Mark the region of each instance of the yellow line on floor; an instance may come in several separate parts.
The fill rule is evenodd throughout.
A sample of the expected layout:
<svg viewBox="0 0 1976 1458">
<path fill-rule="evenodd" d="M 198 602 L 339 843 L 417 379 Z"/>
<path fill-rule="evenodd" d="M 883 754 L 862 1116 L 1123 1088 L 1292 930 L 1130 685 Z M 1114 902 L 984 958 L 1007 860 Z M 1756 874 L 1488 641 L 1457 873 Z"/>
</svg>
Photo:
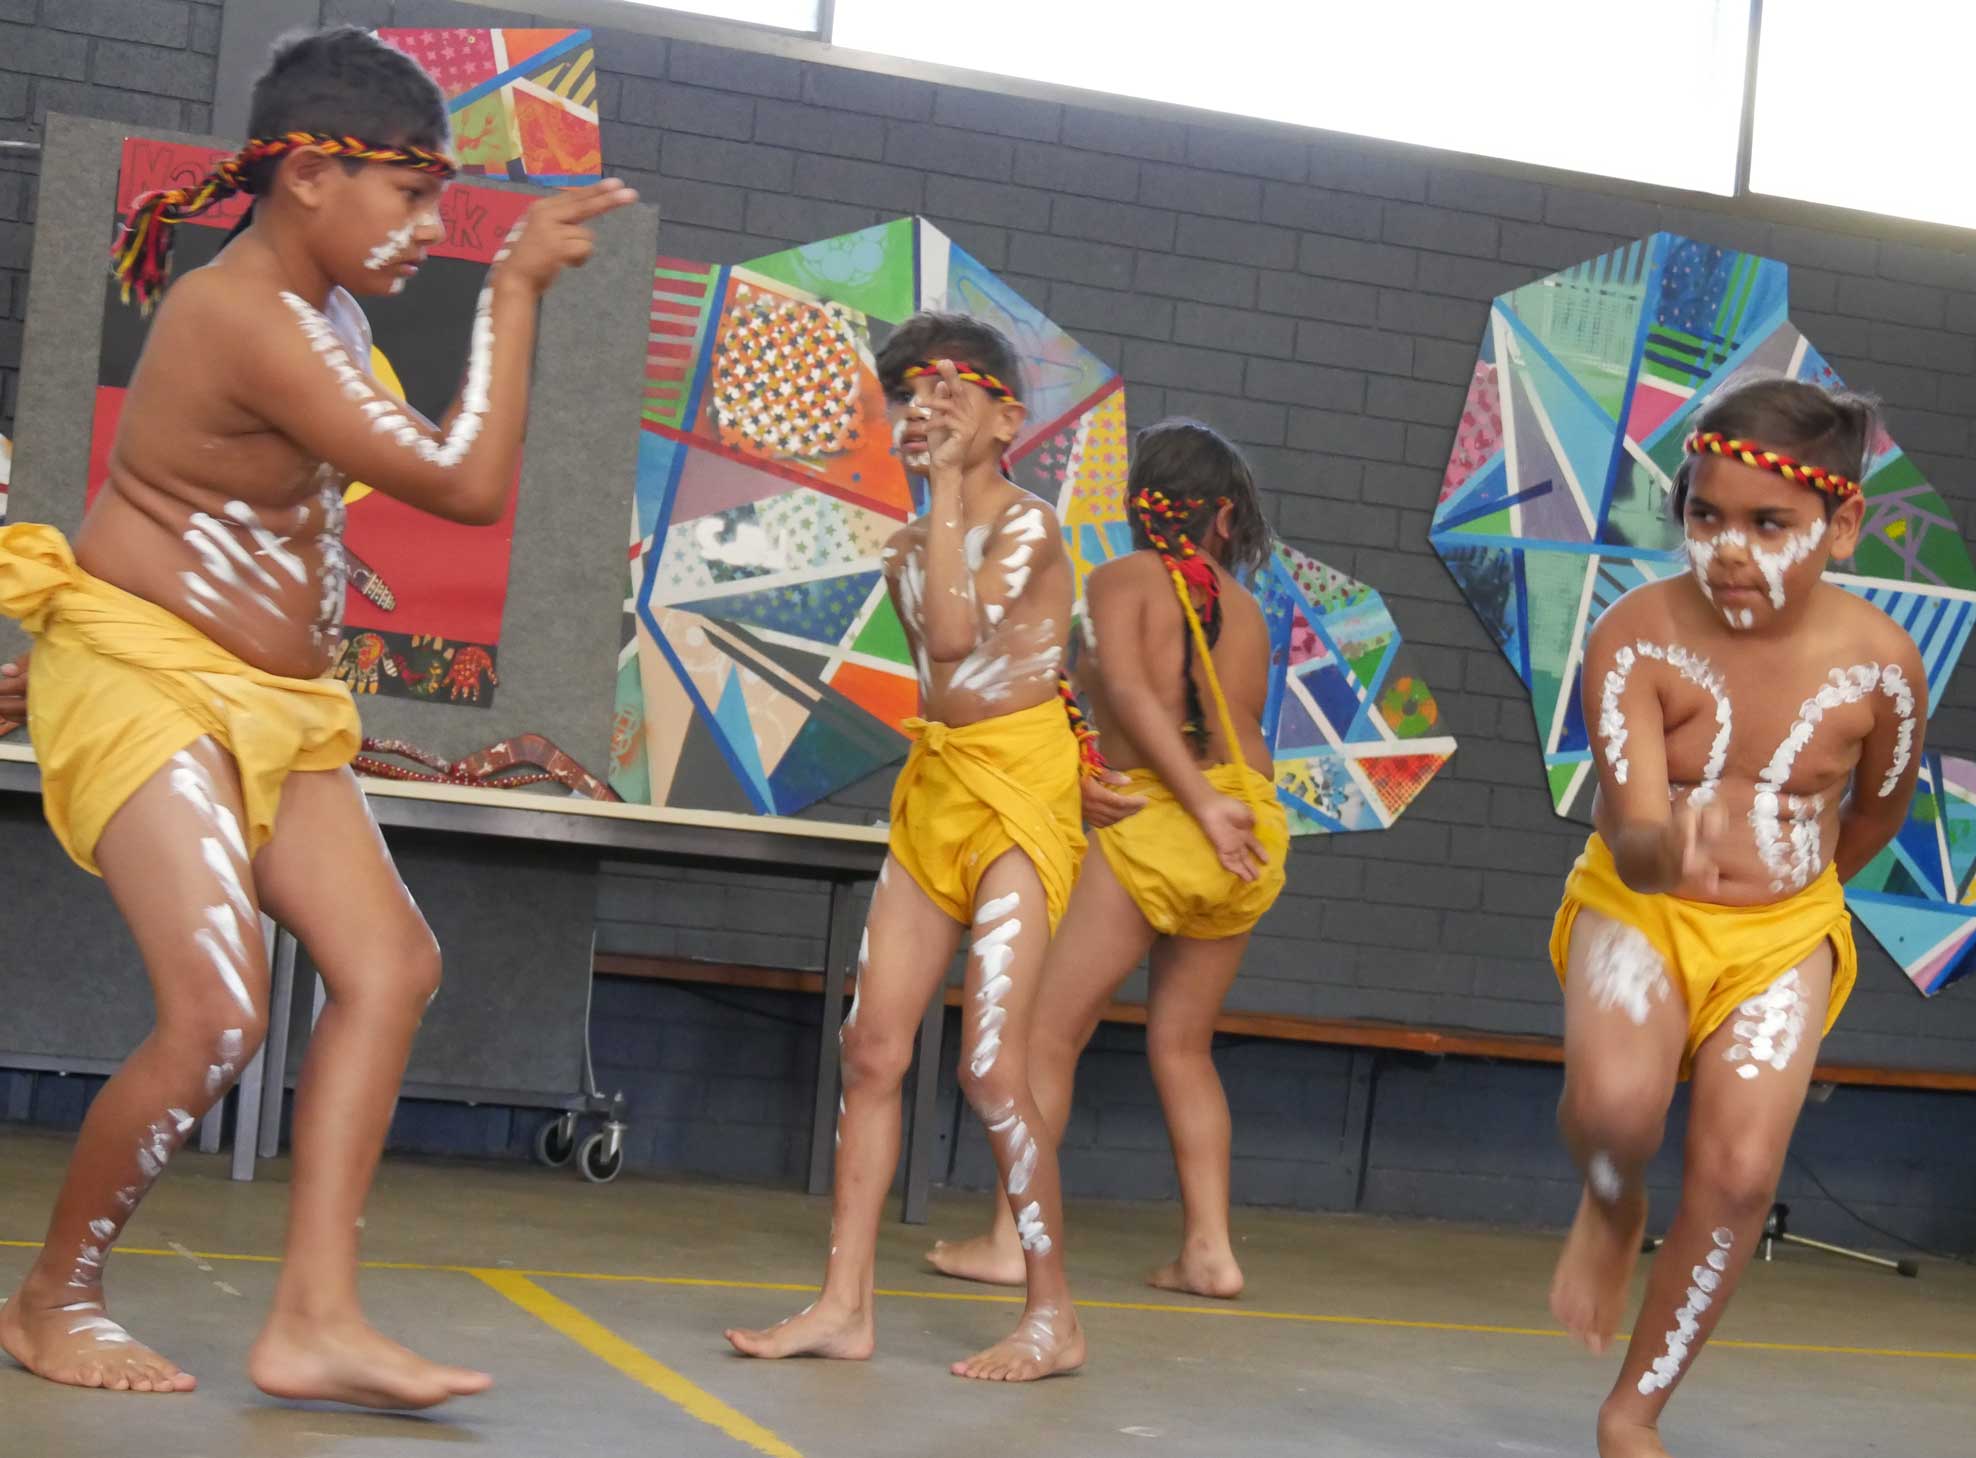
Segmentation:
<svg viewBox="0 0 1976 1458">
<path fill-rule="evenodd" d="M 694 1418 L 771 1458 L 802 1458 L 801 1454 L 784 1440 L 529 1279 L 504 1270 L 461 1268 L 592 1355 L 668 1400 Z"/>
<path fill-rule="evenodd" d="M 1079 1309 L 1191 1315 L 1310 1324 L 1437 1331 L 1557 1339 L 1568 1335 L 1561 1330 L 1493 1324 L 1447 1322 L 1319 1313 L 1271 1311 L 1232 1304 L 1197 1304 L 1077 1299 Z M 410 1262 L 364 1262 L 364 1269 L 439 1272 L 475 1275 L 490 1273 L 527 1279 L 733 1290 L 775 1291 L 813 1295 L 820 1289 L 815 1284 L 522 1268 L 490 1268 Z M 1710 1347 L 1817 1354 L 1976 1362 L 1976 1352 L 1927 1350 L 1774 1342 L 1711 1337 Z M 911 1300 L 1020 1305 L 1021 1295 L 879 1287 L 875 1296 Z M 280 1257 L 194 1251 L 198 1259 L 279 1264 Z M 117 1247 L 118 1254 L 179 1257 L 180 1251 Z M 0 1248 L 39 1249 L 39 1242 L 0 1240 Z"/>
</svg>

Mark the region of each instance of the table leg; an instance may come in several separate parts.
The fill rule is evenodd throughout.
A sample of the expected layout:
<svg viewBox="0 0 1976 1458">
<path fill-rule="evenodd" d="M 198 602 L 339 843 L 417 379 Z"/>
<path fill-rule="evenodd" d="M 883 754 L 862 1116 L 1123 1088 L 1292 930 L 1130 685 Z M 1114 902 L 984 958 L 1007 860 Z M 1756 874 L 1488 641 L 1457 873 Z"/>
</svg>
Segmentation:
<svg viewBox="0 0 1976 1458">
<path fill-rule="evenodd" d="M 814 1195 L 828 1194 L 832 1185 L 839 1096 L 841 1092 L 839 1046 L 845 989 L 854 954 L 856 929 L 852 917 L 851 883 L 840 880 L 830 883 L 824 979 L 808 1173 L 808 1191 Z"/>
<path fill-rule="evenodd" d="M 901 1219 L 906 1224 L 925 1224 L 928 1218 L 935 1137 L 935 1119 L 941 1062 L 945 1008 L 944 987 L 933 996 L 921 1024 L 913 1082 L 911 1122 L 908 1137 Z"/>
<path fill-rule="evenodd" d="M 265 1046 L 265 1067 L 261 1092 L 259 1157 L 274 1158 L 279 1149 L 298 946 L 295 937 L 284 928 L 278 930 L 272 969 L 268 1034 Z"/>
<path fill-rule="evenodd" d="M 252 1182 L 258 1149 L 262 1104 L 262 1083 L 268 1058 L 267 1039 L 241 1073 L 235 1091 L 235 1122 L 230 1173 L 233 1181 Z M 271 969 L 275 962 L 281 933 L 273 920 L 263 914 L 261 921 L 264 954 Z"/>
</svg>

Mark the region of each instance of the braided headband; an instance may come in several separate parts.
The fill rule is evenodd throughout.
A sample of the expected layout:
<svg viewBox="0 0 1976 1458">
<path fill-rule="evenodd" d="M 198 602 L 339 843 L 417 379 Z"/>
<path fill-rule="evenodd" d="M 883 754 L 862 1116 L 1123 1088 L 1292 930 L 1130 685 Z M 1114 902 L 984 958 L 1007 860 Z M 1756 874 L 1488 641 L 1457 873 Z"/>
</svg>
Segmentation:
<svg viewBox="0 0 1976 1458">
<path fill-rule="evenodd" d="M 1697 432 L 1690 435 L 1685 443 L 1686 452 L 1691 455 L 1709 453 L 1737 460 L 1746 465 L 1778 474 L 1788 480 L 1809 486 L 1842 501 L 1860 493 L 1859 483 L 1844 475 L 1813 465 L 1809 465 L 1755 442 L 1728 437 L 1719 432 Z"/>
<path fill-rule="evenodd" d="M 411 146 L 385 147 L 353 138 L 298 131 L 271 137 L 252 139 L 237 155 L 221 160 L 205 178 L 189 187 L 154 190 L 135 199 L 112 247 L 112 273 L 121 283 L 121 296 L 127 304 L 134 294 L 146 313 L 169 279 L 175 225 L 204 213 L 244 188 L 248 170 L 256 164 L 310 147 L 331 157 L 405 167 L 447 179 L 458 173 L 457 163 L 446 155 Z"/>
<path fill-rule="evenodd" d="M 976 385 L 997 399 L 1014 402 L 1017 398 L 1013 391 L 996 377 L 965 361 L 952 360 L 959 379 Z M 900 379 L 908 381 L 919 377 L 938 373 L 938 362 L 929 359 L 919 361 L 904 370 Z"/>
</svg>

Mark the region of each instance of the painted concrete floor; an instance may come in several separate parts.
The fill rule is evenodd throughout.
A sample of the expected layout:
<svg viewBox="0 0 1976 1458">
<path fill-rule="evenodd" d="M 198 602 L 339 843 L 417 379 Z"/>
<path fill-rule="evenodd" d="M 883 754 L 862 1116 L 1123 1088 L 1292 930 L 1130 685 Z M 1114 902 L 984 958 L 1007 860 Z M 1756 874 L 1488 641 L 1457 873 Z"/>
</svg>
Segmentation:
<svg viewBox="0 0 1976 1458">
<path fill-rule="evenodd" d="M 285 1406 L 262 1397 L 244 1378 L 244 1358 L 272 1288 L 286 1198 L 285 1161 L 248 1186 L 227 1182 L 221 1158 L 184 1154 L 143 1210 L 110 1267 L 114 1314 L 202 1378 L 198 1394 L 177 1398 L 73 1392 L 42 1384 L 0 1360 L 0 1454 L 7 1458 L 441 1458 L 583 1458 L 628 1455 L 931 1458 L 965 1455 L 1168 1458 L 1462 1458 L 1591 1454 L 1591 1420 L 1617 1362 L 1583 1355 L 1551 1330 L 1544 1300 L 1557 1237 L 1520 1231 L 1257 1211 L 1239 1214 L 1249 1294 L 1230 1306 L 1170 1298 L 1139 1285 L 1140 1273 L 1170 1255 L 1177 1213 L 1163 1204 L 1076 1207 L 1073 1269 L 1093 1356 L 1083 1374 L 1021 1389 L 976 1385 L 947 1376 L 945 1364 L 1007 1333 L 1015 1317 L 1011 1298 L 937 1277 L 919 1259 L 931 1236 L 966 1234 L 982 1206 L 975 1196 L 937 1199 L 930 1231 L 887 1223 L 880 1242 L 880 1354 L 870 1364 L 750 1363 L 727 1353 L 722 1325 L 769 1323 L 809 1302 L 827 1227 L 827 1205 L 789 1191 L 631 1178 L 599 1189 L 560 1171 L 394 1160 L 383 1170 L 367 1221 L 366 1257 L 365 1299 L 378 1326 L 433 1356 L 493 1370 L 496 1390 L 430 1416 L 400 1417 Z M 1752 1270 L 1722 1332 L 1672 1404 L 1663 1432 L 1677 1458 L 1968 1457 L 1976 1402 L 1976 1268 L 1926 1261 L 1918 1281 L 1795 1250 Z M 29 1259 L 67 1153 L 65 1138 L 0 1131 L 0 1277 L 10 1289 Z"/>
</svg>

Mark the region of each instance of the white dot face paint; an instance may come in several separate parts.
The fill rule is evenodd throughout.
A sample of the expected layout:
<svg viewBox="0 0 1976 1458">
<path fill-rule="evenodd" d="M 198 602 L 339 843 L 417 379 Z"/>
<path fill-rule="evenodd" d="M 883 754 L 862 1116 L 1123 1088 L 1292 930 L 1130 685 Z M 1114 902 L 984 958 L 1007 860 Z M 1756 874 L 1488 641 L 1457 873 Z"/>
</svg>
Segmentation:
<svg viewBox="0 0 1976 1458">
<path fill-rule="evenodd" d="M 964 560 L 970 573 L 979 572 L 984 562 L 986 545 L 992 529 L 986 523 L 968 529 L 964 536 L 963 543 Z"/>
<path fill-rule="evenodd" d="M 1732 1029 L 1734 1043 L 1724 1052 L 1724 1060 L 1736 1066 L 1737 1076 L 1745 1080 L 1755 1080 L 1765 1067 L 1783 1073 L 1801 1043 L 1805 1024 L 1804 998 L 1796 968 L 1777 979 L 1766 991 L 1740 1004 Z"/>
<path fill-rule="evenodd" d="M 1602 1010 L 1620 1009 L 1635 1026 L 1644 1026 L 1655 1003 L 1666 1003 L 1672 994 L 1662 959 L 1642 932 L 1627 923 L 1607 920 L 1593 930 L 1586 963 L 1592 992 Z"/>
<path fill-rule="evenodd" d="M 1694 1284 L 1687 1288 L 1685 1304 L 1675 1312 L 1675 1328 L 1665 1334 L 1666 1350 L 1639 1379 L 1636 1390 L 1644 1397 L 1672 1386 L 1688 1359 L 1691 1347 L 1699 1333 L 1699 1318 L 1710 1306 L 1726 1269 L 1734 1235 L 1725 1227 L 1718 1227 L 1711 1234 L 1712 1249 L 1704 1263 L 1694 1267 L 1692 1273 Z"/>
<path fill-rule="evenodd" d="M 415 218 L 389 233 L 383 241 L 371 250 L 362 264 L 367 271 L 379 272 L 399 262 L 411 249 L 413 236 L 423 219 Z"/>
<path fill-rule="evenodd" d="M 1807 815 L 1803 808 L 1812 802 L 1783 794 L 1795 759 L 1811 739 L 1826 711 L 1863 700 L 1880 686 L 1882 676 L 1879 664 L 1868 663 L 1830 671 L 1827 683 L 1801 705 L 1794 725 L 1758 777 L 1755 796 L 1748 816 L 1760 857 L 1772 875 L 1772 892 L 1802 889 L 1821 869 L 1820 833 L 1815 818 L 1822 801 Z M 1798 807 L 1788 834 L 1784 826 L 1784 815 L 1793 813 L 1792 800 Z"/>
<path fill-rule="evenodd" d="M 1772 607 L 1781 611 L 1786 602 L 1784 578 L 1787 573 L 1809 557 L 1823 540 L 1826 529 L 1826 521 L 1822 514 L 1813 518 L 1806 530 L 1788 537 L 1774 553 L 1752 543 L 1749 555 L 1764 577 Z"/>
</svg>

